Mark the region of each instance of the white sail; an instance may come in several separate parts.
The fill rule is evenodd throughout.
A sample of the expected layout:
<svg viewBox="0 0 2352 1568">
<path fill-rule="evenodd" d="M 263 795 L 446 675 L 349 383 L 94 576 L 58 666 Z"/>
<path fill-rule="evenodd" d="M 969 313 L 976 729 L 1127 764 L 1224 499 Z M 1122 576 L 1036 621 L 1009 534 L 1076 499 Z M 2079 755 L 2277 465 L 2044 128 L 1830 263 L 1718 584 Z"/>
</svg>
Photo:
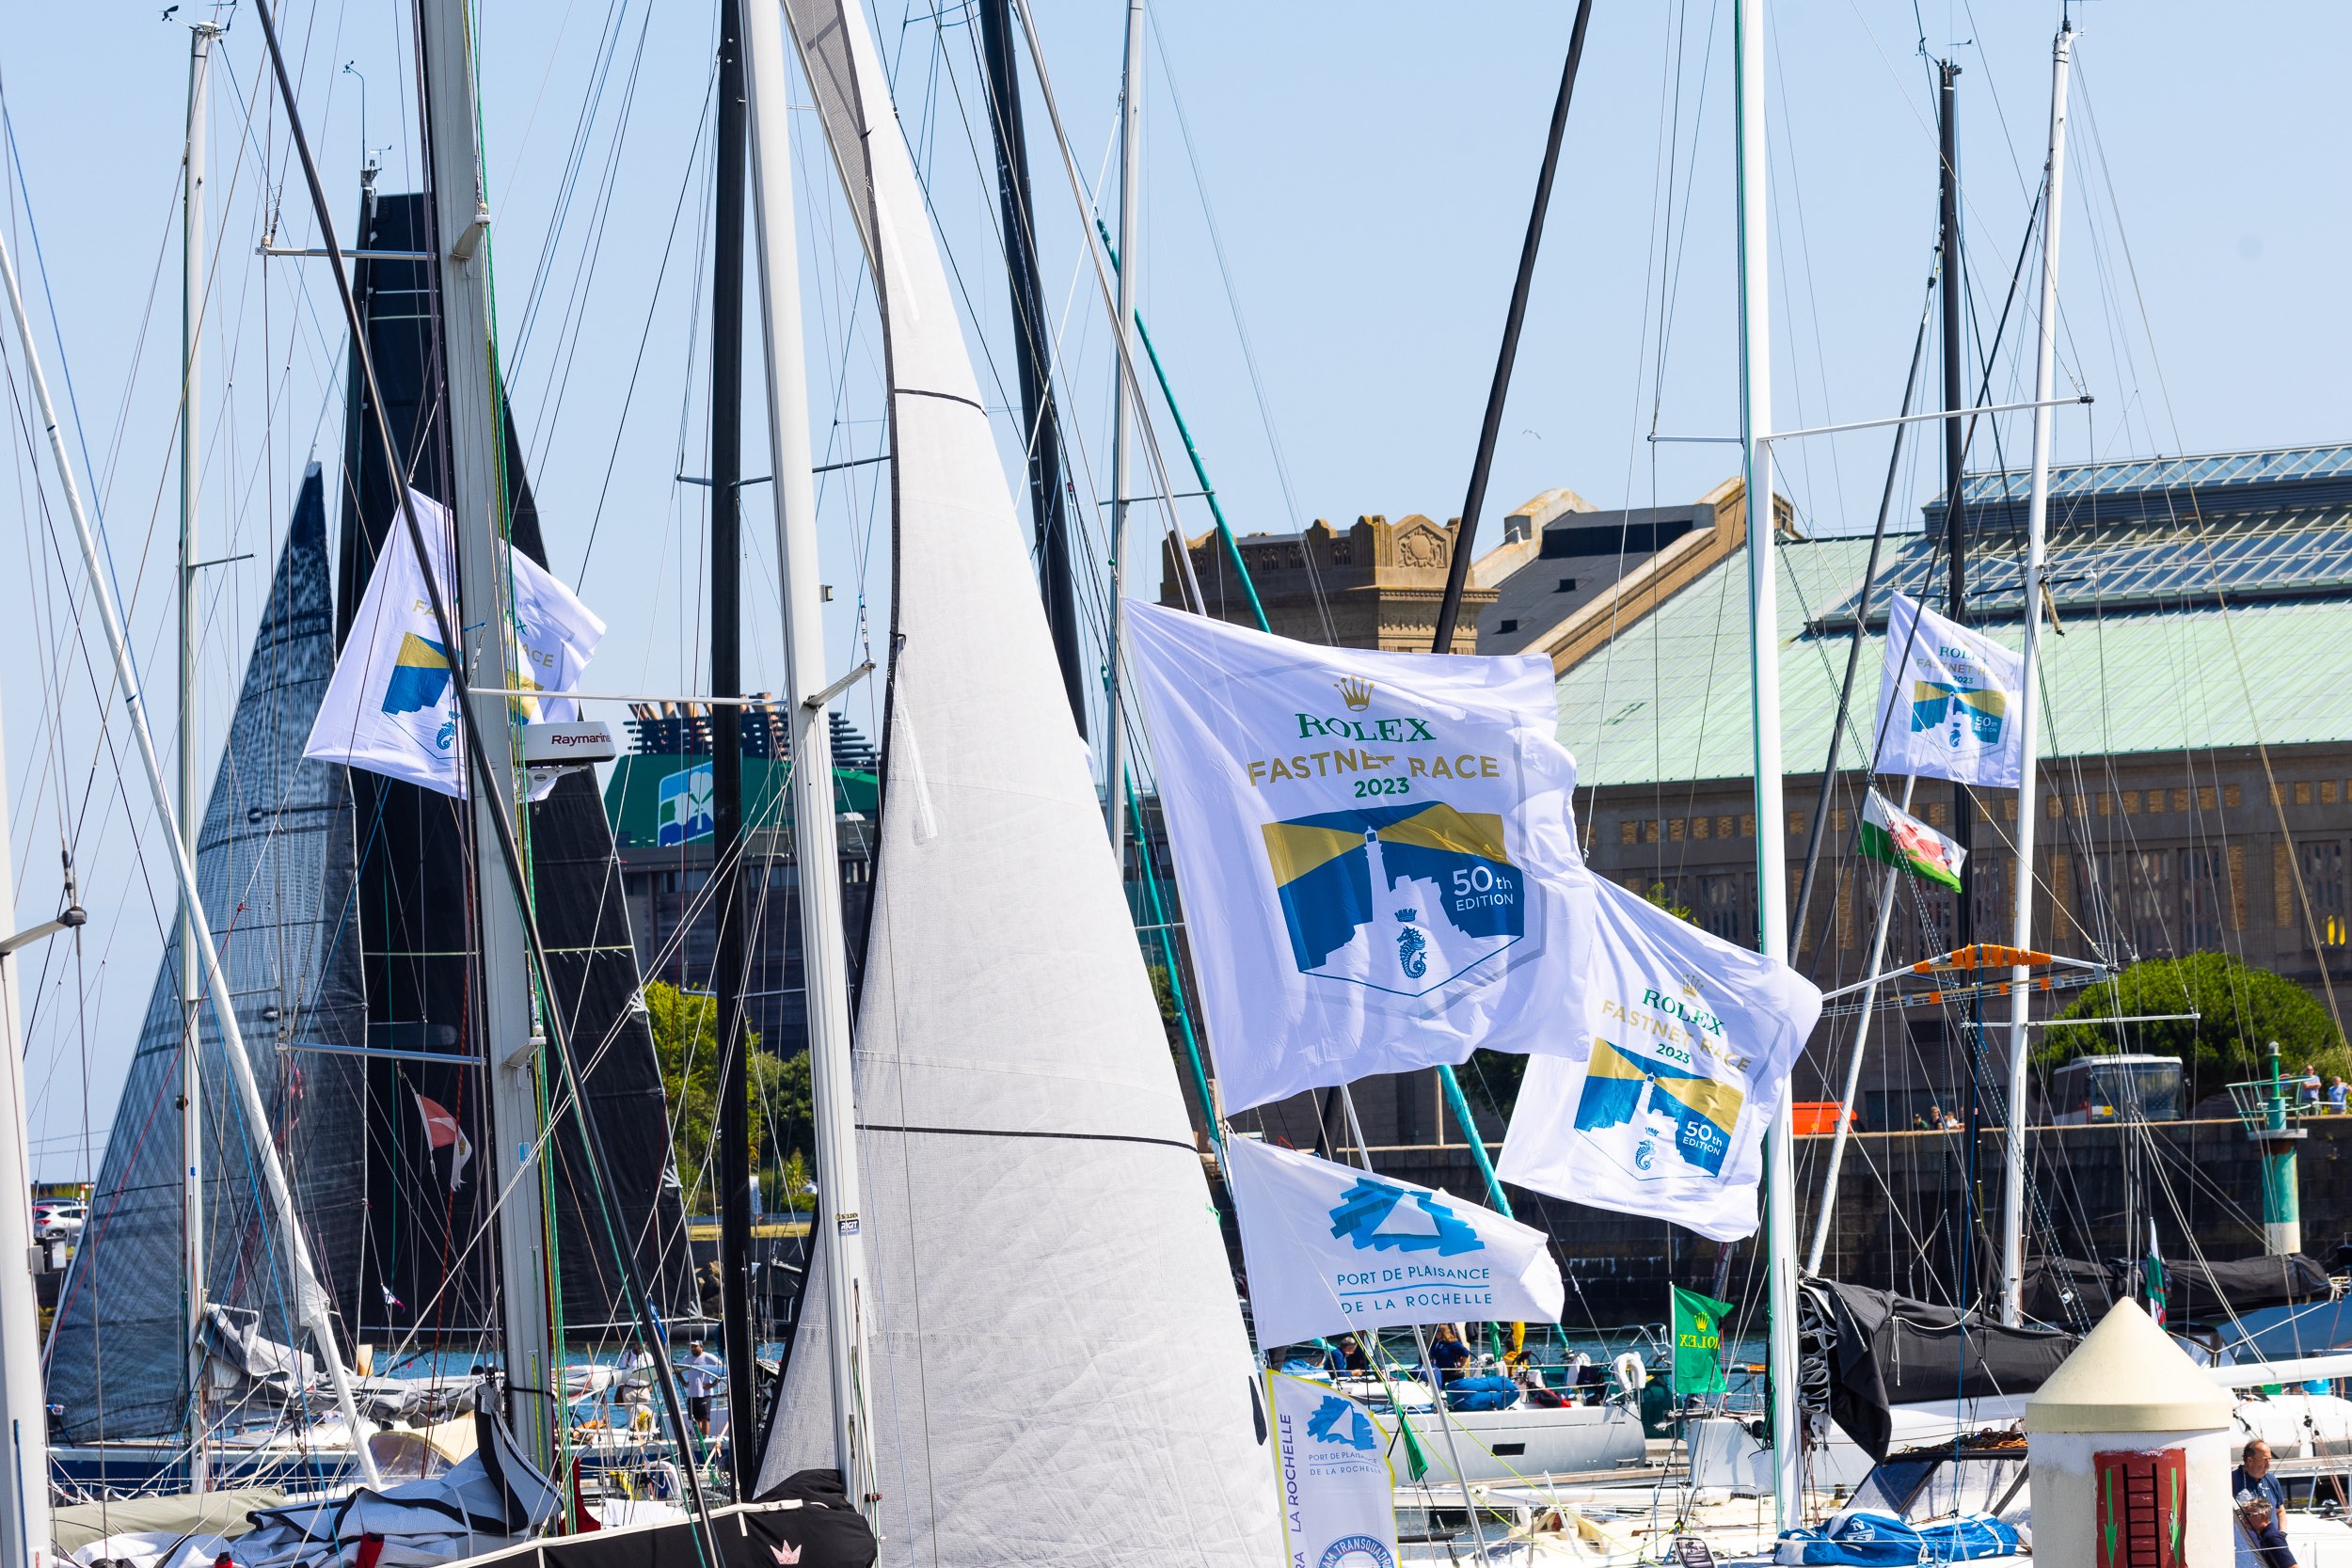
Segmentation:
<svg viewBox="0 0 2352 1568">
<path fill-rule="evenodd" d="M 914 171 L 864 20 L 853 0 L 788 0 L 786 8 L 884 303 L 896 477 L 894 631 L 881 847 L 857 1034 L 857 1079 L 870 1278 L 868 1402 L 884 1563 L 1069 1565 L 1273 1562 L 1281 1550 L 1251 1360 L 1199 1157 L 1049 639 L 1037 587 Z M 834 1462 L 821 1311 L 805 1317 L 761 1467 L 763 1492 L 799 1467 Z"/>
</svg>

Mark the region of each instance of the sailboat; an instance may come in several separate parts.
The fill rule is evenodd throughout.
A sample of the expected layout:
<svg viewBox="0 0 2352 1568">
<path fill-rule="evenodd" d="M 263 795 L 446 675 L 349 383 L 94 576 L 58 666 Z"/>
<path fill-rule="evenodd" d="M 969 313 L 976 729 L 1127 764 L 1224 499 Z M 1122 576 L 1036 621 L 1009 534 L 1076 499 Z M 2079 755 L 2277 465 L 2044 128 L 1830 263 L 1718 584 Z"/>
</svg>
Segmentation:
<svg viewBox="0 0 2352 1568">
<path fill-rule="evenodd" d="M 1007 484 L 919 189 L 863 9 L 852 0 L 791 0 L 784 8 L 882 307 L 888 377 L 894 584 L 880 837 L 854 1053 L 858 1212 L 845 1214 L 821 1173 L 817 1268 L 760 1461 L 761 1492 L 800 1469 L 841 1464 L 827 1343 L 854 1327 L 871 1508 L 886 1563 L 1264 1563 L 1279 1556 L 1271 1459 L 1248 1343 L 1206 1184 Z M 848 1326 L 834 1307 L 846 1232 L 869 1259 Z"/>
</svg>

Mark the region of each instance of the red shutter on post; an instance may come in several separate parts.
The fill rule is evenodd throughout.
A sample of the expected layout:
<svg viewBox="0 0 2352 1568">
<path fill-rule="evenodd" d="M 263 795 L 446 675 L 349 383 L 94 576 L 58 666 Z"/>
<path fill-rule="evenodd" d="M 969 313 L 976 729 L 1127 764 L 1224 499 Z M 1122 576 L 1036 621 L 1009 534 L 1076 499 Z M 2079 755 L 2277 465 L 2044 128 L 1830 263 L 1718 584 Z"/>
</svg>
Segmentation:
<svg viewBox="0 0 2352 1568">
<path fill-rule="evenodd" d="M 2185 1568 L 2185 1450 L 2169 1449 L 2152 1451 L 2112 1451 L 2094 1454 L 2097 1498 L 2096 1568 Z"/>
</svg>

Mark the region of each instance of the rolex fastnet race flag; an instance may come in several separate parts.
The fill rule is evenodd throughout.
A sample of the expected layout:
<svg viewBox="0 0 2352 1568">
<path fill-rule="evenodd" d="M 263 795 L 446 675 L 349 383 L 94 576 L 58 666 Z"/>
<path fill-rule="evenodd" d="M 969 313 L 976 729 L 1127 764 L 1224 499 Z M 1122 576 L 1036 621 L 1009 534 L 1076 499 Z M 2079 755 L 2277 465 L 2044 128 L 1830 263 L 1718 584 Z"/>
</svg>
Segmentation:
<svg viewBox="0 0 2352 1568">
<path fill-rule="evenodd" d="M 1960 873 L 1966 852 L 1957 843 L 1884 799 L 1877 790 L 1868 790 L 1856 845 L 1859 855 L 1908 870 L 1922 878 L 1957 891 L 1962 887 Z"/>
<path fill-rule="evenodd" d="M 2023 736 L 2019 722 L 2024 679 L 2024 657 L 1923 607 L 1898 592 L 1891 598 L 1878 722 L 1877 773 L 1941 778 L 1983 787 L 2015 788 L 2023 782 Z"/>
<path fill-rule="evenodd" d="M 395 520 L 361 600 L 304 751 L 306 757 L 346 764 L 461 798 L 467 793 L 467 768 L 450 650 L 441 643 L 423 571 L 404 523 Z M 577 718 L 578 704 L 553 695 L 574 689 L 606 627 L 569 590 L 519 551 L 510 551 L 513 599 L 509 654 L 517 689 L 550 694 L 516 700 L 516 716 L 528 721 L 566 721 Z M 436 556 L 434 573 L 453 611 L 450 515 L 438 502 L 411 490 L 419 522 Z"/>
<path fill-rule="evenodd" d="M 1573 1029 L 1580 1056 L 1532 1055 L 1512 1117 L 1497 1175 L 1533 1190 L 1596 1207 L 1667 1219 L 1719 1242 L 1748 1236 L 1756 1228 L 1763 1129 L 1785 1097 L 1790 1068 L 1822 1006 L 1820 990 L 1777 959 L 1736 946 L 1611 883 L 1596 881 L 1598 912 L 1590 976 Z"/>
<path fill-rule="evenodd" d="M 1460 1063 L 1477 1047 L 1515 1053 L 1569 1048 L 1559 1008 L 1581 985 L 1593 898 L 1570 816 L 1576 766 L 1557 741 L 1552 672 L 1548 658 L 1420 655 L 1314 646 L 1130 599 L 1131 655 L 1143 703 L 1223 1104 L 1233 1111 L 1366 1075 Z"/>
<path fill-rule="evenodd" d="M 1542 1232 L 1489 1210 L 1434 1190 L 1236 1135 L 1228 1139 L 1223 1151 L 1250 1290 L 1251 1314 L 1261 1349 L 1359 1330 L 1463 1321 L 1558 1323 L 1564 1304 L 1564 1284 Z"/>
</svg>

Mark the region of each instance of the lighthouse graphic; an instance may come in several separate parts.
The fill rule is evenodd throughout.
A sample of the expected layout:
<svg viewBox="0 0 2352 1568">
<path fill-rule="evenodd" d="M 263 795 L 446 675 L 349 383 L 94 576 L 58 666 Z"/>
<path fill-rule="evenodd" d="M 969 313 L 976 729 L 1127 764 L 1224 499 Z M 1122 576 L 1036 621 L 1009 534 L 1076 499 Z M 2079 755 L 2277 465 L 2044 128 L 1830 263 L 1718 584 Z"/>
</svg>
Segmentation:
<svg viewBox="0 0 2352 1568">
<path fill-rule="evenodd" d="M 1425 995 L 1456 979 L 1528 936 L 1525 878 L 1508 856 L 1500 815 L 1462 813 L 1439 801 L 1323 813 L 1263 826 L 1267 855 L 1297 967 L 1307 975 L 1407 995 Z"/>
</svg>

